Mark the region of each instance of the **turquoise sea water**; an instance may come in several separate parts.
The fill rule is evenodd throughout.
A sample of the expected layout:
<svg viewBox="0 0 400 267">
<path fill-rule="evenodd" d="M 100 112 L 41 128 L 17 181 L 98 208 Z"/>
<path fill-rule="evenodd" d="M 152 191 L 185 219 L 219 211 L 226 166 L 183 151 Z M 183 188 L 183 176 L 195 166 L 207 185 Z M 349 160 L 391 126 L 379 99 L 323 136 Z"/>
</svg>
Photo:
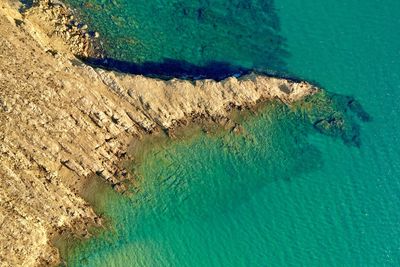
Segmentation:
<svg viewBox="0 0 400 267">
<path fill-rule="evenodd" d="M 400 104 L 400 16 L 400 2 L 395 0 L 380 1 L 376 0 L 318 1 L 305 0 L 231 1 L 109 1 L 94 0 L 85 2 L 89 9 L 80 9 L 85 20 L 102 34 L 109 57 L 141 66 L 164 67 L 166 61 L 187 74 L 194 68 L 205 73 L 219 61 L 226 65 L 270 72 L 274 70 L 315 82 L 331 92 L 354 96 L 374 119 L 368 123 L 359 122 L 361 146 L 357 147 L 314 130 L 295 113 L 276 105 L 267 108 L 257 116 L 244 120 L 244 134 L 224 133 L 214 137 L 202 134 L 180 142 L 167 142 L 149 149 L 139 163 L 132 167 L 141 178 L 139 192 L 130 197 L 124 197 L 105 190 L 98 205 L 100 210 L 111 219 L 112 229 L 90 240 L 68 248 L 64 254 L 68 266 L 400 266 L 400 260 Z M 68 0 L 75 8 L 82 8 L 81 1 Z"/>
<path fill-rule="evenodd" d="M 97 0 L 91 1 L 68 0 L 71 4 L 79 10 L 85 20 L 96 30 L 104 35 L 103 42 L 109 56 L 113 59 L 137 64 L 132 68 L 142 72 L 174 74 L 181 72 L 193 76 L 218 72 L 245 68 L 279 70 L 284 69 L 284 59 L 287 55 L 283 45 L 284 39 L 279 33 L 279 20 L 272 0 L 254 1 L 214 1 L 194 0 L 190 1 L 174 0 L 161 0 L 151 1 L 141 0 L 133 2 L 128 0 L 110 1 Z"/>
</svg>

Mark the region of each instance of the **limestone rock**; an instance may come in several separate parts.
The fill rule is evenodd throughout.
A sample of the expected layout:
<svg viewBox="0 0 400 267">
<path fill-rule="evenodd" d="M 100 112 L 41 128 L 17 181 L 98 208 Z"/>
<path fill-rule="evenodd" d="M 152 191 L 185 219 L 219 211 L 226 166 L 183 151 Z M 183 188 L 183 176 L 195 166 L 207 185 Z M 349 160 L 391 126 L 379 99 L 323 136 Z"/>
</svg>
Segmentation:
<svg viewBox="0 0 400 267">
<path fill-rule="evenodd" d="M 88 176 L 96 173 L 118 187 L 118 164 L 121 156 L 126 154 L 127 145 L 132 138 L 160 128 L 172 128 L 178 121 L 185 121 L 192 116 L 225 117 L 230 106 L 250 106 L 258 101 L 278 98 L 283 102 L 289 104 L 307 95 L 315 93 L 318 89 L 310 84 L 251 74 L 240 78 L 232 77 L 219 82 L 211 80 L 201 80 L 193 82 L 176 79 L 165 81 L 137 75 L 125 75 L 86 66 L 77 62 L 70 45 L 78 29 L 65 24 L 58 34 L 54 34 L 57 20 L 69 23 L 73 19 L 62 4 L 52 0 L 53 8 L 42 4 L 23 17 L 9 1 L 3 0 L 0 5 L 0 266 L 29 266 L 55 264 L 59 258 L 57 252 L 50 244 L 51 235 L 66 230 L 84 235 L 89 223 L 97 224 L 98 219 L 95 213 L 77 193 L 84 185 Z M 58 51 L 56 57 L 46 51 Z M 17 27 L 16 20 L 24 21 Z"/>
</svg>

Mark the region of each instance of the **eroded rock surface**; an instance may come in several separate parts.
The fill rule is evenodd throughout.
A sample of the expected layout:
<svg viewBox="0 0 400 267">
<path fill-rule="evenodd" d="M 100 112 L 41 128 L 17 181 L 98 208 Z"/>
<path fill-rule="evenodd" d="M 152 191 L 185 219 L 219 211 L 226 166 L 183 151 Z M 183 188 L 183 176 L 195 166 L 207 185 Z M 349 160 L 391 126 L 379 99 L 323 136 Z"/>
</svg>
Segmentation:
<svg viewBox="0 0 400 267">
<path fill-rule="evenodd" d="M 98 224 L 99 220 L 89 205 L 78 194 L 89 175 L 96 173 L 111 183 L 118 183 L 118 161 L 125 154 L 129 140 L 156 129 L 172 127 L 178 122 L 194 116 L 223 117 L 227 115 L 227 106 L 250 106 L 261 100 L 278 98 L 288 104 L 319 90 L 306 82 L 298 83 L 286 80 L 252 74 L 239 78 L 229 78 L 220 82 L 211 80 L 187 81 L 175 79 L 167 81 L 116 73 L 79 64 L 61 38 L 44 27 L 42 18 L 32 14 L 25 17 L 18 12 L 18 2 L 1 0 L 0 7 L 0 266 L 27 266 L 55 264 L 59 260 L 57 252 L 49 243 L 53 235 L 68 230 L 85 236 L 88 224 Z"/>
</svg>

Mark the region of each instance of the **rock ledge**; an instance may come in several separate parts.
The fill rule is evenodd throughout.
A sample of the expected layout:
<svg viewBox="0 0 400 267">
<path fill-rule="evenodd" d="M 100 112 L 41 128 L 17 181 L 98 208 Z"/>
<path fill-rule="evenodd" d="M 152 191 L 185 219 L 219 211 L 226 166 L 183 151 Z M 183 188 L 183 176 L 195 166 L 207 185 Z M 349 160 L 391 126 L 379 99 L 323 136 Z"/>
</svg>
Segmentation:
<svg viewBox="0 0 400 267">
<path fill-rule="evenodd" d="M 172 128 L 178 123 L 194 116 L 221 118 L 228 116 L 228 107 L 251 106 L 260 101 L 279 99 L 287 105 L 319 90 L 307 82 L 297 82 L 254 74 L 238 78 L 232 77 L 219 82 L 208 80 L 188 81 L 175 79 L 167 81 L 132 75 L 126 75 L 94 68 L 81 64 L 75 64 L 74 51 L 66 41 L 68 29 L 61 35 L 55 33 L 54 26 L 57 22 L 48 23 L 53 11 L 32 12 L 22 15 L 18 12 L 19 5 L 14 1 L 2 0 L 0 4 L 0 223 L 0 266 L 31 266 L 56 264 L 59 260 L 58 251 L 51 246 L 51 237 L 67 230 L 86 236 L 88 225 L 102 223 L 92 209 L 79 195 L 79 191 L 85 183 L 87 177 L 96 173 L 111 183 L 118 183 L 120 170 L 118 164 L 132 138 L 160 129 Z M 86 40 L 91 37 L 84 34 L 86 27 L 80 26 L 79 38 Z M 88 43 L 83 44 L 84 53 L 89 53 L 90 47 Z M 65 8 L 59 4 L 58 9 Z M 65 30 L 63 25 L 57 25 Z"/>
</svg>

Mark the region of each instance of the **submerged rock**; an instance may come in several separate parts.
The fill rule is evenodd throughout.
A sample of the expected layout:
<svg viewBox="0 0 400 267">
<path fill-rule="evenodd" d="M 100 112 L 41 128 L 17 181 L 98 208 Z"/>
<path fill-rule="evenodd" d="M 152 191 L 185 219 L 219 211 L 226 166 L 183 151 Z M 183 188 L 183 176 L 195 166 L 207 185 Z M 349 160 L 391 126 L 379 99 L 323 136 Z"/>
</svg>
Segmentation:
<svg viewBox="0 0 400 267">
<path fill-rule="evenodd" d="M 359 121 L 366 122 L 371 120 L 370 116 L 363 108 L 360 103 L 351 97 L 322 91 L 317 94 L 311 95 L 298 102 L 296 106 L 301 114 L 303 114 L 303 118 L 307 121 L 319 132 L 326 135 L 341 139 L 346 144 L 359 147 L 361 144 Z"/>
<path fill-rule="evenodd" d="M 71 14 L 63 7 L 56 4 L 60 16 L 67 18 L 57 35 L 52 13 L 44 11 L 49 5 L 39 6 L 23 16 L 5 2 L 0 9 L 0 82 L 3 89 L 0 93 L 0 197 L 0 229 L 0 261 L 13 266 L 32 266 L 43 262 L 55 264 L 59 256 L 49 242 L 53 233 L 68 231 L 85 234 L 89 225 L 98 223 L 97 216 L 84 199 L 77 193 L 85 188 L 89 176 L 95 173 L 122 190 L 119 163 L 126 153 L 128 145 L 132 138 L 156 131 L 164 130 L 174 137 L 173 128 L 181 122 L 185 123 L 193 118 L 212 118 L 216 121 L 226 122 L 230 111 L 236 108 L 253 106 L 261 101 L 278 101 L 298 111 L 300 118 L 306 120 L 322 133 L 340 138 L 350 144 L 359 145 L 360 132 L 354 114 L 364 120 L 370 119 L 359 103 L 352 99 L 323 92 L 312 84 L 251 73 L 240 77 L 229 77 L 219 82 L 210 79 L 189 81 L 178 79 L 164 80 L 120 73 L 78 64 L 74 54 L 86 52 L 88 46 L 82 44 L 84 33 L 71 26 Z M 231 130 L 240 133 L 242 128 L 236 126 Z M 47 51 L 57 51 L 57 58 Z M 15 19 L 25 22 L 17 26 Z"/>
<path fill-rule="evenodd" d="M 265 76 L 253 73 L 242 77 L 230 77 L 219 82 L 212 80 L 188 80 L 172 79 L 167 81 L 136 75 L 124 74 L 91 67 L 78 62 L 74 54 L 82 39 L 79 29 L 72 27 L 61 27 L 57 35 L 51 13 L 44 11 L 47 4 L 31 10 L 23 16 L 5 2 L 0 8 L 0 85 L 4 89 L 0 91 L 0 195 L 0 222 L 2 226 L 0 236 L 0 261 L 12 266 L 33 266 L 45 262 L 54 265 L 59 260 L 57 252 L 50 242 L 55 233 L 70 232 L 85 237 L 88 225 L 94 225 L 99 221 L 96 214 L 79 193 L 86 188 L 89 177 L 96 173 L 109 183 L 123 191 L 120 179 L 130 179 L 117 174 L 121 171 L 118 163 L 123 159 L 132 138 L 156 131 L 171 129 L 194 118 L 219 118 L 222 122 L 229 114 L 229 110 L 239 107 L 249 107 L 261 101 L 278 99 L 288 105 L 318 91 L 316 87 L 308 83 Z M 70 14 L 58 6 L 59 12 L 70 18 Z M 25 22 L 17 26 L 15 19 Z M 57 51 L 57 58 L 50 51 Z"/>
</svg>

